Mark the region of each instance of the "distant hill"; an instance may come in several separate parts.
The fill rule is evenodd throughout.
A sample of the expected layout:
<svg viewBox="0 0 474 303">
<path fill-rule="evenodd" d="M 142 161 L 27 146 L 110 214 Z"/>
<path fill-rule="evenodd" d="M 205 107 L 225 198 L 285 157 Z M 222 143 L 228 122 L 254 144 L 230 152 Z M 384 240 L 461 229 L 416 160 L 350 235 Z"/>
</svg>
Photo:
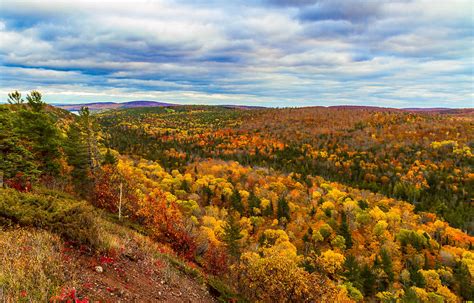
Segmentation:
<svg viewBox="0 0 474 303">
<path fill-rule="evenodd" d="M 474 113 L 474 108 L 460 108 L 456 109 L 452 108 L 405 108 L 402 110 L 413 112 L 426 112 L 430 113 L 449 114 L 470 114 Z"/>
<path fill-rule="evenodd" d="M 158 107 L 171 106 L 175 106 L 176 104 L 153 101 L 149 101 L 139 100 L 137 101 L 131 101 L 119 103 L 115 102 L 96 102 L 92 103 L 70 104 L 53 104 L 54 106 L 71 111 L 78 111 L 83 107 L 87 107 L 91 110 L 94 111 L 110 109 L 137 108 L 135 107 Z"/>
</svg>

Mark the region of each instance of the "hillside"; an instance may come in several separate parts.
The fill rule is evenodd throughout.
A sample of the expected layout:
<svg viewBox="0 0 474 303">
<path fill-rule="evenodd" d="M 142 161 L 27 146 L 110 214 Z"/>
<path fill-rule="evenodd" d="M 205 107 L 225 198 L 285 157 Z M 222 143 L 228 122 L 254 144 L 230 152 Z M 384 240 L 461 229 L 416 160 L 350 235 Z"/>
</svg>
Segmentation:
<svg viewBox="0 0 474 303">
<path fill-rule="evenodd" d="M 318 107 L 286 109 L 262 109 L 243 111 L 214 107 L 175 107 L 172 111 L 148 108 L 99 115 L 99 122 L 108 129 L 110 136 L 110 146 L 122 153 L 137 154 L 152 160 L 157 160 L 170 169 L 179 168 L 191 160 L 208 157 L 239 161 L 241 164 L 274 168 L 289 173 L 301 173 L 303 181 L 307 175 L 319 175 L 328 179 L 412 202 L 418 210 L 435 212 L 441 215 L 455 226 L 474 232 L 474 220 L 472 167 L 474 163 L 471 151 L 473 140 L 473 115 L 442 115 L 430 113 L 415 113 L 360 107 L 347 109 Z"/>
<path fill-rule="evenodd" d="M 140 302 L 150 301 L 171 302 L 185 301 L 200 302 L 214 302 L 215 298 L 209 294 L 209 289 L 214 289 L 206 281 L 201 272 L 179 259 L 167 245 L 155 242 L 126 224 L 89 205 L 83 201 L 78 201 L 62 193 L 42 190 L 31 193 L 21 193 L 6 189 L 0 189 L 0 221 L 3 226 L 0 233 L 0 242 L 2 249 L 0 253 L 0 284 L 3 288 L 6 302 L 31 301 L 36 302 L 52 300 L 56 302 L 78 299 L 73 302 L 109 302 L 113 301 Z"/>
<path fill-rule="evenodd" d="M 66 301 L 68 296 L 76 296 L 76 302 L 96 301 L 175 302 L 249 301 L 254 302 L 456 302 L 474 299 L 473 155 L 472 115 L 403 112 L 370 108 L 337 108 L 245 109 L 216 106 L 184 106 L 120 109 L 94 114 L 85 109 L 76 116 L 46 107 L 39 97 L 26 104 L 0 106 L 0 167 L 4 180 L 0 195 L 0 240 L 7 249 L 0 253 L 0 283 L 9 301 Z"/>
</svg>

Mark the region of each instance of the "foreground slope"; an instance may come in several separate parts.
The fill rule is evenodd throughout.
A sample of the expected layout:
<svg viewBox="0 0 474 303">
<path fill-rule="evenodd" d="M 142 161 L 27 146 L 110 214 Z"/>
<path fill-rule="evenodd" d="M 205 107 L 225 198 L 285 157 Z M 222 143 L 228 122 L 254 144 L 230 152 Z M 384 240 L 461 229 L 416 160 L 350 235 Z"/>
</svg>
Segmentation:
<svg viewBox="0 0 474 303">
<path fill-rule="evenodd" d="M 48 301 L 63 302 L 74 299 L 78 302 L 114 302 L 118 301 L 135 302 L 212 302 L 216 300 L 209 293 L 209 287 L 202 273 L 177 256 L 169 246 L 153 241 L 146 236 L 121 222 L 92 207 L 86 202 L 77 200 L 60 192 L 42 191 L 31 193 L 21 193 L 11 190 L 0 189 L 0 221 L 3 226 L 0 230 L 0 282 L 3 298 L 7 302 L 44 302 Z"/>
</svg>

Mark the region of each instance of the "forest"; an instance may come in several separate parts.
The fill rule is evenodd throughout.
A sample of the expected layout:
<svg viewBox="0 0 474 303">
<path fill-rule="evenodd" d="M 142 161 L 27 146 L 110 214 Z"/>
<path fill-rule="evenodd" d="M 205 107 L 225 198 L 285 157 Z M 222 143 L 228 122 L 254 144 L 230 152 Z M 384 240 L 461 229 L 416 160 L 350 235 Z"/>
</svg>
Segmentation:
<svg viewBox="0 0 474 303">
<path fill-rule="evenodd" d="M 474 300 L 474 115 L 472 111 L 426 112 L 363 107 L 254 108 L 198 105 L 119 109 L 95 112 L 84 106 L 77 115 L 46 104 L 39 92 L 33 91 L 24 98 L 17 91 L 9 94 L 8 103 L 0 106 L 0 289 L 7 302 L 106 302 L 127 301 L 256 302 L 456 302 Z M 105 277 L 118 281 L 116 288 L 100 289 Z M 148 288 L 132 284 L 137 275 L 150 283 Z M 182 297 L 162 297 L 165 286 Z M 194 291 L 183 291 L 184 284 Z"/>
</svg>

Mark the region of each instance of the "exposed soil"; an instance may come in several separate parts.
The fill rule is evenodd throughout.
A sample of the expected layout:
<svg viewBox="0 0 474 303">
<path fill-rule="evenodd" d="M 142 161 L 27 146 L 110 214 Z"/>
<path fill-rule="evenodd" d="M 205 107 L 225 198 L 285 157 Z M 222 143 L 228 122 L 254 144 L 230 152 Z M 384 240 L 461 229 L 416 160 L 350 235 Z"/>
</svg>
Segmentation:
<svg viewBox="0 0 474 303">
<path fill-rule="evenodd" d="M 138 255 L 122 254 L 118 257 L 102 256 L 95 256 L 75 250 L 71 250 L 64 256 L 76 264 L 73 275 L 80 286 L 77 290 L 78 297 L 89 299 L 89 302 L 216 302 L 215 298 L 210 294 L 206 286 L 181 272 L 164 261 L 153 261 L 149 258 Z"/>
</svg>

